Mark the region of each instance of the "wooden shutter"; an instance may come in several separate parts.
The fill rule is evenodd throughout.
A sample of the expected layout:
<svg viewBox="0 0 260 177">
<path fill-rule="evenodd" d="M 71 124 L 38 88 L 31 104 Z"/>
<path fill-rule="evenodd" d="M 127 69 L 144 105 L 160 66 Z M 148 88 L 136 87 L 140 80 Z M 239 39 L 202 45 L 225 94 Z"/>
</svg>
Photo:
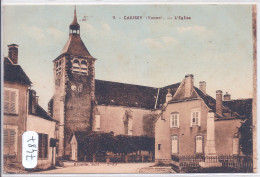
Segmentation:
<svg viewBox="0 0 260 177">
<path fill-rule="evenodd" d="M 173 114 L 171 114 L 170 117 L 170 127 L 173 127 Z"/>
<path fill-rule="evenodd" d="M 172 136 L 172 153 L 174 154 L 178 153 L 178 137 L 176 136 Z"/>
<path fill-rule="evenodd" d="M 191 112 L 190 123 L 190 127 L 192 127 L 193 123 L 193 112 Z"/>
<path fill-rule="evenodd" d="M 15 153 L 15 135 L 16 133 L 14 129 L 4 129 L 4 154 L 14 155 Z"/>
<path fill-rule="evenodd" d="M 201 113 L 202 112 L 198 111 L 198 125 L 201 126 Z"/>
<path fill-rule="evenodd" d="M 179 114 L 176 114 L 177 120 L 177 126 L 179 129 Z"/>
<path fill-rule="evenodd" d="M 4 146 L 8 146 L 9 145 L 8 138 L 9 140 L 8 136 L 9 132 L 8 134 L 8 129 L 4 129 L 4 143 L 3 141 L 4 145 Z"/>
<path fill-rule="evenodd" d="M 4 111 L 5 113 L 9 113 L 9 105 L 10 95 L 10 91 L 8 90 L 4 90 Z"/>
<path fill-rule="evenodd" d="M 196 136 L 196 153 L 202 153 L 202 136 Z"/>
<path fill-rule="evenodd" d="M 12 113 L 16 113 L 16 92 L 15 91 L 11 91 L 10 108 L 9 106 L 10 110 L 8 110 Z"/>
<path fill-rule="evenodd" d="M 39 148 L 38 150 L 39 156 L 39 158 L 47 158 L 48 156 L 48 136 L 47 134 L 43 134 L 39 133 L 39 146 L 38 144 Z"/>
<path fill-rule="evenodd" d="M 39 135 L 38 133 L 39 137 L 38 150 L 38 154 L 39 158 L 43 158 L 42 151 L 43 147 L 42 149 L 42 141 L 43 137 L 42 139 L 42 134 L 39 133 Z"/>
<path fill-rule="evenodd" d="M 15 130 L 11 129 L 10 128 L 9 135 L 10 133 L 9 138 L 10 138 L 9 141 L 10 153 L 13 154 L 15 153 Z"/>
<path fill-rule="evenodd" d="M 47 158 L 48 154 L 48 135 L 46 134 L 44 134 L 44 158 Z"/>
<path fill-rule="evenodd" d="M 4 112 L 7 113 L 15 113 L 13 114 L 17 113 L 17 106 L 18 96 L 16 91 L 14 90 L 9 90 L 5 89 L 4 92 Z"/>
</svg>

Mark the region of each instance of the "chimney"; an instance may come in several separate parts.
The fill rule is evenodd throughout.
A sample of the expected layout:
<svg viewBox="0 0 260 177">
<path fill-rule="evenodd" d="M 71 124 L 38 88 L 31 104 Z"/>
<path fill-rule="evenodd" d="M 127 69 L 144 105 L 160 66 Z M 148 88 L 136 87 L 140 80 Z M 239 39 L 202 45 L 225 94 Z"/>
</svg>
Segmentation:
<svg viewBox="0 0 260 177">
<path fill-rule="evenodd" d="M 18 45 L 14 44 L 10 44 L 12 45 L 8 45 L 8 49 L 9 47 L 8 52 L 8 56 L 13 63 L 14 64 L 18 64 Z"/>
<path fill-rule="evenodd" d="M 194 82 L 193 77 L 194 77 L 193 74 L 187 74 L 189 75 L 185 75 L 185 90 L 184 97 L 191 97 L 191 96 L 193 89 Z"/>
<path fill-rule="evenodd" d="M 206 82 L 204 81 L 200 81 L 199 83 L 199 87 L 201 91 L 205 94 L 206 94 Z"/>
<path fill-rule="evenodd" d="M 231 100 L 231 96 L 230 93 L 229 95 L 227 91 L 226 94 L 224 96 L 224 101 L 230 101 Z"/>
<path fill-rule="evenodd" d="M 37 113 L 36 112 L 36 107 L 38 104 L 38 96 L 36 96 L 36 91 L 34 90 L 30 90 L 30 112 L 33 114 Z"/>
<path fill-rule="evenodd" d="M 164 102 L 168 103 L 172 98 L 172 95 L 170 91 L 171 91 L 169 87 L 168 92 L 166 96 L 166 101 Z"/>
<path fill-rule="evenodd" d="M 217 90 L 216 93 L 216 113 L 220 115 L 221 117 L 222 115 L 222 91 L 221 90 Z"/>
</svg>

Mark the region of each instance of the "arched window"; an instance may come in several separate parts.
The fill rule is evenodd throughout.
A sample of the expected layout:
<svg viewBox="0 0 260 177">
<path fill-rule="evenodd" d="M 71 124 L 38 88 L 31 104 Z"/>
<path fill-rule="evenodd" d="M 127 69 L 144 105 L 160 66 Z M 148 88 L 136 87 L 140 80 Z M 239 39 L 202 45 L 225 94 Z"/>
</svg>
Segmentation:
<svg viewBox="0 0 260 177">
<path fill-rule="evenodd" d="M 81 64 L 81 72 L 87 74 L 88 70 L 87 68 L 87 64 L 86 61 L 82 61 Z"/>
<path fill-rule="evenodd" d="M 72 64 L 73 71 L 78 72 L 79 72 L 80 68 L 79 61 L 75 59 Z"/>
</svg>

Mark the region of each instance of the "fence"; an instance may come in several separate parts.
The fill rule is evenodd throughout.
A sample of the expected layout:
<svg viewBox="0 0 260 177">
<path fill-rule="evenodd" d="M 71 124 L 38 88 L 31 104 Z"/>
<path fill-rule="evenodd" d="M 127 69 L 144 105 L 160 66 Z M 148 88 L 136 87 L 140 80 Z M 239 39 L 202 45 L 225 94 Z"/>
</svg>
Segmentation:
<svg viewBox="0 0 260 177">
<path fill-rule="evenodd" d="M 202 155 L 198 156 L 186 155 L 188 156 L 172 156 L 172 160 L 178 163 L 180 168 L 187 167 L 192 167 L 192 168 L 196 167 L 200 167 L 199 162 L 218 162 L 222 163 L 222 167 L 234 168 L 239 169 L 246 169 L 246 171 L 248 171 L 252 170 L 253 166 L 252 156 L 236 156 L 228 155 L 210 156 L 206 156 Z"/>
<path fill-rule="evenodd" d="M 82 158 L 78 160 L 80 161 L 93 162 L 150 162 L 154 161 L 154 156 L 152 155 L 108 155 L 104 156 L 96 155 L 95 157 L 91 156 L 85 156 Z"/>
<path fill-rule="evenodd" d="M 222 167 L 224 167 L 237 168 L 242 169 L 249 169 L 247 170 L 253 169 L 253 161 L 251 156 L 219 156 L 219 162 L 223 163 L 222 164 Z"/>
</svg>

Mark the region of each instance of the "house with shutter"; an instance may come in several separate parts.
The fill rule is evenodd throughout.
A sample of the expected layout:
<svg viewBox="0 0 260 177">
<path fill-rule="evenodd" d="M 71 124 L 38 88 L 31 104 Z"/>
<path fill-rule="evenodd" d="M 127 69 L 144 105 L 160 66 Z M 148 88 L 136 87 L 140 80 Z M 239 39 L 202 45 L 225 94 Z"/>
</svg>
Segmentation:
<svg viewBox="0 0 260 177">
<path fill-rule="evenodd" d="M 19 167 L 22 167 L 22 136 L 24 132 L 29 131 L 33 131 L 37 132 L 39 136 L 38 153 L 38 159 L 37 168 L 47 168 L 54 164 L 55 164 L 55 144 L 55 140 L 56 121 L 52 119 L 49 115 L 38 103 L 38 98 L 35 91 L 30 88 L 32 83 L 29 78 L 18 63 L 18 45 L 12 44 L 8 46 L 9 50 L 8 53 L 8 57 L 4 57 L 4 78 L 3 93 L 4 97 L 3 102 L 3 154 L 5 165 L 11 165 Z"/>
<path fill-rule="evenodd" d="M 171 163 L 174 158 L 184 156 L 201 156 L 216 157 L 219 155 L 240 155 L 239 134 L 238 128 L 240 127 L 243 120 L 251 118 L 250 112 L 252 112 L 252 99 L 238 100 L 231 100 L 230 94 L 226 93 L 223 101 L 223 95 L 221 90 L 216 90 L 216 98 L 209 96 L 206 92 L 206 82 L 202 81 L 199 88 L 194 86 L 194 77 L 191 73 L 185 76 L 182 82 L 172 87 L 167 88 L 167 92 L 162 93 L 163 103 L 160 107 L 160 111 L 155 122 L 155 162 Z"/>
</svg>

